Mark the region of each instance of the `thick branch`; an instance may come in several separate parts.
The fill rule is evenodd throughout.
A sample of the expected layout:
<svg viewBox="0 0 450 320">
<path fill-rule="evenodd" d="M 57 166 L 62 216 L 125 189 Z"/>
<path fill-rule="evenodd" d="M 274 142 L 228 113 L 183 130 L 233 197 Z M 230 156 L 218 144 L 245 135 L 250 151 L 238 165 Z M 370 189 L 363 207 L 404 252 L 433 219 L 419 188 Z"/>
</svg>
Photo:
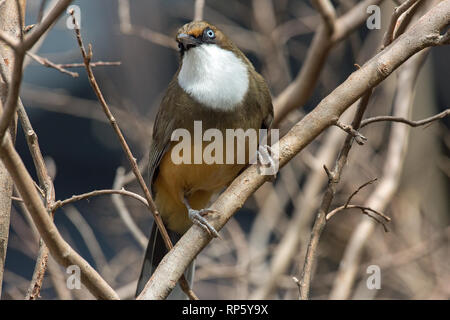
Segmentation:
<svg viewBox="0 0 450 320">
<path fill-rule="evenodd" d="M 13 146 L 9 134 L 6 134 L 4 139 L 0 146 L 0 157 L 10 173 L 19 192 L 26 206 L 29 211 L 38 230 L 49 249 L 51 254 L 59 263 L 65 267 L 76 265 L 80 267 L 82 282 L 94 296 L 100 299 L 118 299 L 117 295 L 113 290 L 93 268 L 77 253 L 62 238 L 43 204 L 39 194 L 35 188 L 33 181 L 16 151 Z"/>
<path fill-rule="evenodd" d="M 279 147 L 280 161 L 280 166 L 284 166 L 289 161 L 322 132 L 334 122 L 346 109 L 366 92 L 377 85 L 408 59 L 413 55 L 426 47 L 438 45 L 440 31 L 447 26 L 450 21 L 450 0 L 446 0 L 437 5 L 425 15 L 393 44 L 374 57 L 353 74 L 322 101 L 318 106 L 291 129 L 274 147 Z M 201 250 L 212 240 L 197 226 L 192 226 L 183 236 L 169 253 L 164 258 L 156 270 L 138 299 L 164 299 L 170 292 L 185 269 Z M 246 199 L 256 191 L 269 177 L 260 175 L 257 167 L 253 165 L 247 169 L 221 194 L 212 207 L 222 213 L 209 222 L 219 231 L 227 221 L 238 209 L 242 207 Z"/>
</svg>

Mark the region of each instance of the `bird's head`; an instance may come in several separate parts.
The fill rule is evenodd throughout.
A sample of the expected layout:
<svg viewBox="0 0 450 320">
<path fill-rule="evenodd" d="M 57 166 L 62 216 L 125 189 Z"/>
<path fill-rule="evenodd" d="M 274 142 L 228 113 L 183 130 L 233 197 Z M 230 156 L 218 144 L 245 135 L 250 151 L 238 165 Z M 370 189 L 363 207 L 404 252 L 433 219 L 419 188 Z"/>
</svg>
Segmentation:
<svg viewBox="0 0 450 320">
<path fill-rule="evenodd" d="M 190 49 L 196 47 L 206 44 L 213 44 L 225 49 L 229 50 L 234 51 L 234 46 L 221 30 L 216 27 L 205 21 L 194 21 L 184 25 L 178 30 L 176 38 L 181 55 Z"/>
<path fill-rule="evenodd" d="M 221 30 L 205 21 L 195 21 L 182 26 L 179 30 L 176 37 L 180 50 L 180 68 L 177 76 L 179 85 L 193 98 L 204 105 L 216 109 L 229 110 L 243 101 L 249 87 L 249 72 L 255 70 L 250 62 L 245 56 L 225 35 Z"/>
</svg>

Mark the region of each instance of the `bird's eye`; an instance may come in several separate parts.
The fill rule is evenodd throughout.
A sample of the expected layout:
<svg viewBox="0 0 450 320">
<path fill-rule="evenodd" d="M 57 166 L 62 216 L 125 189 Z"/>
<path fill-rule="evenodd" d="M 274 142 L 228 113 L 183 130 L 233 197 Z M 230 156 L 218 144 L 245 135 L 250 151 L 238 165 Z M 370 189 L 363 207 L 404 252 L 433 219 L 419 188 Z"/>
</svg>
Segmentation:
<svg viewBox="0 0 450 320">
<path fill-rule="evenodd" d="M 211 39 L 214 39 L 215 38 L 215 34 L 213 30 L 209 29 L 206 31 L 206 35 Z"/>
</svg>

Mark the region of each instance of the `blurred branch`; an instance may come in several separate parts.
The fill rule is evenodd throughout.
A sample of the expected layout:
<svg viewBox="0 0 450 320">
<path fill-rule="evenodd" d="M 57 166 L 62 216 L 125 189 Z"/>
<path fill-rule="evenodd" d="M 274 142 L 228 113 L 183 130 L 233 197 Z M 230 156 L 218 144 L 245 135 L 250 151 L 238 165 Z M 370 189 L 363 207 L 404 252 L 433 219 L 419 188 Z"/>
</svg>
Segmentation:
<svg viewBox="0 0 450 320">
<path fill-rule="evenodd" d="M 127 208 L 123 199 L 118 195 L 116 194 L 112 196 L 112 200 L 118 212 L 120 217 L 132 235 L 139 244 L 144 251 L 148 243 L 148 239 L 142 232 L 136 224 Z M 122 189 L 125 183 L 125 170 L 123 167 L 119 167 L 116 171 L 116 176 L 114 180 L 113 188 L 117 190 Z M 147 202 L 143 197 L 142 200 L 145 200 L 145 205 L 148 206 Z"/>
<path fill-rule="evenodd" d="M 398 185 L 406 152 L 408 138 L 409 128 L 398 123 L 394 123 L 391 130 L 387 156 L 385 162 L 382 176 L 376 189 L 367 200 L 365 206 L 372 208 L 378 211 L 383 211 L 390 201 Z M 366 242 L 372 233 L 374 227 L 373 220 L 363 219 L 355 229 L 346 247 L 330 296 L 331 299 L 346 299 L 349 294 L 357 272 L 359 259 Z M 399 77 L 397 93 L 395 104 L 395 112 L 397 117 L 407 117 L 410 113 L 414 95 L 414 88 L 417 77 L 427 52 L 425 51 L 410 59 L 399 72 Z M 395 45 L 401 38 L 385 50 Z M 450 11 L 446 11 L 448 15 L 450 21 Z"/>
<path fill-rule="evenodd" d="M 336 13 L 333 4 L 328 0 L 312 0 L 312 2 L 314 6 L 318 11 L 322 17 L 323 21 L 324 21 L 329 33 L 331 34 L 334 32 L 334 28 L 336 17 Z"/>
<path fill-rule="evenodd" d="M 102 110 L 99 110 L 97 101 L 93 100 L 80 98 L 67 94 L 63 91 L 57 90 L 49 90 L 43 87 L 34 87 L 24 86 L 22 93 L 23 100 L 29 101 L 28 106 L 34 108 L 39 108 L 48 111 L 71 115 L 77 117 L 81 117 L 107 123 L 109 119 L 106 119 Z M 132 139 L 134 143 L 139 144 L 143 139 L 147 139 L 151 134 L 152 123 L 146 118 L 138 115 L 128 108 L 123 109 L 111 104 L 109 107 L 119 120 L 123 126 L 125 133 L 128 138 Z M 74 105 L 78 108 L 69 107 Z"/>
<path fill-rule="evenodd" d="M 205 0 L 195 0 L 195 8 L 194 19 L 192 19 L 196 21 L 203 20 L 203 16 L 205 4 Z"/>
<path fill-rule="evenodd" d="M 130 4 L 129 0 L 118 0 L 118 14 L 120 26 L 120 31 L 124 34 L 129 35 L 133 35 L 138 36 L 146 40 L 159 45 L 169 48 L 173 49 L 178 50 L 176 42 L 170 37 L 166 35 L 149 29 L 144 27 L 132 25 L 131 23 L 130 10 Z"/>
<path fill-rule="evenodd" d="M 322 21 L 315 34 L 302 67 L 295 80 L 277 96 L 274 101 L 274 110 L 275 114 L 274 123 L 276 127 L 286 116 L 289 112 L 298 107 L 304 105 L 313 92 L 322 69 L 331 49 L 364 22 L 367 17 L 366 9 L 369 5 L 378 4 L 384 0 L 366 0 L 359 3 L 352 9 L 340 17 L 336 19 L 334 26 L 333 33 L 328 32 L 327 21 Z"/>
<path fill-rule="evenodd" d="M 60 0 L 44 20 L 29 33 L 24 37 L 23 41 L 18 41 L 11 42 L 9 38 L 6 42 L 15 52 L 15 59 L 8 87 L 8 94 L 5 106 L 1 111 L 2 117 L 0 121 L 0 156 L 5 166 L 12 177 L 19 192 L 41 235 L 53 256 L 63 265 L 67 267 L 74 264 L 79 266 L 81 270 L 81 279 L 92 292 L 99 298 L 116 298 L 117 296 L 114 292 L 92 267 L 67 244 L 59 233 L 42 202 L 39 195 L 34 187 L 34 183 L 23 163 L 13 146 L 10 134 L 6 130 L 15 113 L 18 102 L 18 95 L 21 82 L 23 61 L 26 51 L 30 49 L 56 20 L 63 11 L 64 11 L 71 1 L 67 0 Z M 4 39 L 8 37 L 4 33 L 0 33 L 0 39 Z"/>
<path fill-rule="evenodd" d="M 68 205 L 64 210 L 68 219 L 69 219 L 80 234 L 90 254 L 94 261 L 96 266 L 101 272 L 108 281 L 112 281 L 114 280 L 106 258 L 94 232 L 87 222 L 78 210 L 72 205 Z"/>
<path fill-rule="evenodd" d="M 322 132 L 336 121 L 343 112 L 369 89 L 377 85 L 409 58 L 426 47 L 438 45 L 441 30 L 447 26 L 450 20 L 450 0 L 442 2 L 427 13 L 392 45 L 374 57 L 352 75 L 328 96 L 322 100 L 316 108 L 308 114 L 299 122 L 276 144 L 272 148 L 279 148 L 280 160 L 280 168 L 289 161 Z M 142 292 L 138 299 L 165 299 L 175 285 L 177 280 L 189 264 L 202 249 L 210 242 L 211 238 L 196 226 L 192 226 L 183 236 L 174 247 L 163 259 Z M 252 165 L 233 181 L 226 191 L 220 195 L 211 208 L 219 210 L 221 214 L 211 218 L 210 223 L 219 231 L 231 216 L 244 204 L 245 200 L 257 190 L 270 177 L 259 175 L 257 166 Z"/>
<path fill-rule="evenodd" d="M 348 133 L 348 134 L 336 160 L 334 168 L 331 173 L 324 164 L 324 168 L 328 177 L 328 184 L 325 192 L 311 232 L 311 236 L 309 241 L 302 271 L 301 273 L 299 286 L 300 292 L 300 299 L 305 300 L 309 298 L 309 293 L 312 274 L 312 268 L 314 264 L 320 237 L 327 221 L 326 217 L 336 192 L 336 187 L 339 182 L 344 168 L 347 162 L 348 156 L 354 140 L 356 140 L 353 132 Z M 360 100 L 358 107 L 351 125 L 354 130 L 358 130 L 372 93 L 372 89 L 369 89 Z"/>
</svg>

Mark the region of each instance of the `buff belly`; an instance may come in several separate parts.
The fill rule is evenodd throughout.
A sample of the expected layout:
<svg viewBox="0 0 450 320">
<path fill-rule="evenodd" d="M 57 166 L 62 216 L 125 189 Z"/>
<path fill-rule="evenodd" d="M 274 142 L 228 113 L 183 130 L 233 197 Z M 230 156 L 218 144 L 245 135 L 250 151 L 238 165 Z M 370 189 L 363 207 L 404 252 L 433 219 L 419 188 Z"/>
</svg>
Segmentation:
<svg viewBox="0 0 450 320">
<path fill-rule="evenodd" d="M 239 172 L 245 165 L 241 164 L 174 164 L 171 159 L 171 149 L 164 156 L 160 162 L 158 174 L 153 184 L 153 189 L 155 193 L 155 202 L 166 226 L 171 230 L 181 234 L 185 232 L 192 224 L 188 216 L 188 212 L 183 202 L 184 197 L 188 198 L 189 203 L 193 209 L 199 210 L 207 207 L 212 196 L 226 186 L 237 176 Z"/>
</svg>

